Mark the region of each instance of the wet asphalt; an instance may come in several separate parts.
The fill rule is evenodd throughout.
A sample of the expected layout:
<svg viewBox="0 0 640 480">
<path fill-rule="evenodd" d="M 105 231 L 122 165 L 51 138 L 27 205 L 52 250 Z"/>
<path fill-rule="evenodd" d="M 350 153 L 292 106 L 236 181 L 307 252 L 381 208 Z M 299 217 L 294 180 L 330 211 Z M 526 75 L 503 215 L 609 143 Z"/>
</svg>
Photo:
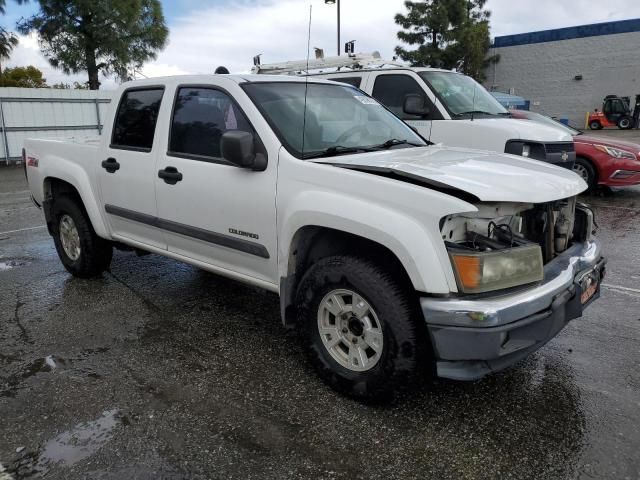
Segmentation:
<svg viewBox="0 0 640 480">
<path fill-rule="evenodd" d="M 318 379 L 306 361 L 301 339 L 281 327 L 277 296 L 158 256 L 116 252 L 110 273 L 92 281 L 72 278 L 60 265 L 40 211 L 30 203 L 21 169 L 0 167 L 0 480 L 24 478 L 79 479 L 375 479 L 574 479 L 640 479 L 640 187 L 587 198 L 595 209 L 609 264 L 602 297 L 539 352 L 509 370 L 474 383 L 434 381 L 387 405 L 365 405 L 334 393 Z"/>
</svg>

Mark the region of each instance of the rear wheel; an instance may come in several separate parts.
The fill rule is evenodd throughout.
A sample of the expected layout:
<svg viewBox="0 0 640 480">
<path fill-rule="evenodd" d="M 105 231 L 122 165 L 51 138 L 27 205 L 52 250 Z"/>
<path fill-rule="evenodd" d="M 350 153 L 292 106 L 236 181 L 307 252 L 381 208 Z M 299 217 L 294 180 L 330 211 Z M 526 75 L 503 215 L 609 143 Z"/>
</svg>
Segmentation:
<svg viewBox="0 0 640 480">
<path fill-rule="evenodd" d="M 598 130 L 602 128 L 601 125 L 602 124 L 598 121 L 591 121 L 589 125 L 590 129 L 594 130 Z"/>
<path fill-rule="evenodd" d="M 623 130 L 630 129 L 632 126 L 632 118 L 628 116 L 624 116 L 619 119 L 617 123 L 618 128 Z"/>
<path fill-rule="evenodd" d="M 574 172 L 581 176 L 583 180 L 587 183 L 588 187 L 588 192 L 593 192 L 597 185 L 596 173 L 594 167 L 589 161 L 581 157 L 577 157 L 573 167 Z"/>
<path fill-rule="evenodd" d="M 297 291 L 298 319 L 300 327 L 304 329 L 308 342 L 310 357 L 320 376 L 334 389 L 361 398 L 383 398 L 391 396 L 395 389 L 408 385 L 410 379 L 416 377 L 425 356 L 427 337 L 406 289 L 388 273 L 373 262 L 350 256 L 336 256 L 323 259 L 311 266 L 304 276 Z"/>
<path fill-rule="evenodd" d="M 66 195 L 55 200 L 53 207 L 53 219 L 54 223 L 53 236 L 56 249 L 60 259 L 66 269 L 75 276 L 85 278 L 96 276 L 108 269 L 112 258 L 112 247 L 111 243 L 97 236 L 83 207 L 74 200 Z"/>
</svg>

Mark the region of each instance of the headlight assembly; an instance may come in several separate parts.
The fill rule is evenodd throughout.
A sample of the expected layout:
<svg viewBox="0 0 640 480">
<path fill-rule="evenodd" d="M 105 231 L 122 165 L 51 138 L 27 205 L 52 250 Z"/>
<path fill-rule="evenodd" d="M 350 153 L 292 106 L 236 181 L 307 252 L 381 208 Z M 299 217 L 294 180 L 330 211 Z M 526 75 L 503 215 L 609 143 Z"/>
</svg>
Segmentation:
<svg viewBox="0 0 640 480">
<path fill-rule="evenodd" d="M 459 289 L 465 293 L 481 293 L 523 285 L 543 280 L 543 262 L 541 248 L 537 245 L 528 245 L 487 252 L 479 252 L 450 249 L 449 254 L 453 267 Z"/>
<path fill-rule="evenodd" d="M 612 157 L 620 159 L 627 159 L 636 160 L 637 158 L 634 153 L 616 148 L 603 145 L 593 145 L 596 149 L 609 155 Z"/>
<path fill-rule="evenodd" d="M 507 140 L 505 147 L 505 153 L 521 156 L 534 159 L 543 160 L 546 158 L 546 153 L 544 145 L 541 143 L 523 140 Z"/>
</svg>

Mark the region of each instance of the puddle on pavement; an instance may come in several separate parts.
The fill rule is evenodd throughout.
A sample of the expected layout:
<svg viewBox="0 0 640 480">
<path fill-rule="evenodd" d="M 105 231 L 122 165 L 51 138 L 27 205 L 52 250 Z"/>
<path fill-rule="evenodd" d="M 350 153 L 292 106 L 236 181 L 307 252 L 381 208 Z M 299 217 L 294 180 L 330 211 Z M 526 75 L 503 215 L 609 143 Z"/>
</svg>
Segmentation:
<svg viewBox="0 0 640 480">
<path fill-rule="evenodd" d="M 27 262 L 23 260 L 11 260 L 3 259 L 5 260 L 0 260 L 0 272 L 9 270 L 18 267 L 26 265 L 29 262 Z"/>
<path fill-rule="evenodd" d="M 103 412 L 102 416 L 95 420 L 82 423 L 71 430 L 63 433 L 46 443 L 42 451 L 38 464 L 40 466 L 45 466 L 54 463 L 63 463 L 68 466 L 72 465 L 83 459 L 88 457 L 94 453 L 113 436 L 113 430 L 119 422 L 117 415 L 118 411 L 115 409 Z"/>
<path fill-rule="evenodd" d="M 0 375 L 0 380 L 3 380 L 4 384 L 0 383 L 0 397 L 14 397 L 18 390 L 30 387 L 26 381 L 33 377 L 43 374 L 59 373 L 67 371 L 71 371 L 73 375 L 95 379 L 99 379 L 103 376 L 95 371 L 94 364 L 83 365 L 82 362 L 86 360 L 91 356 L 104 353 L 110 350 L 108 347 L 100 347 L 92 349 L 86 349 L 76 356 L 69 358 L 64 358 L 58 355 L 53 354 L 31 360 L 19 366 L 16 365 L 20 363 L 20 357 L 13 355 L 7 355 L 0 352 L 0 365 L 8 366 L 15 365 L 17 366 L 8 369 L 14 371 L 7 375 Z"/>
<path fill-rule="evenodd" d="M 21 386 L 23 381 L 42 373 L 49 373 L 54 371 L 63 370 L 69 367 L 68 361 L 55 355 L 49 355 L 42 358 L 38 358 L 28 363 L 17 372 L 4 378 L 7 388 L 0 389 L 0 397 L 13 396 L 16 390 L 25 387 Z"/>
<path fill-rule="evenodd" d="M 101 416 L 94 420 L 80 423 L 72 429 L 62 433 L 42 445 L 39 455 L 30 453 L 17 462 L 17 468 L 13 471 L 22 478 L 46 476 L 53 467 L 69 467 L 89 457 L 95 453 L 113 437 L 114 431 L 118 424 L 124 423 L 122 418 L 117 409 L 112 409 L 103 412 Z"/>
<path fill-rule="evenodd" d="M 58 369 L 65 368 L 67 363 L 65 359 L 53 355 L 49 355 L 43 358 L 39 358 L 27 365 L 21 376 L 22 379 L 26 379 L 39 373 L 48 372 Z"/>
</svg>

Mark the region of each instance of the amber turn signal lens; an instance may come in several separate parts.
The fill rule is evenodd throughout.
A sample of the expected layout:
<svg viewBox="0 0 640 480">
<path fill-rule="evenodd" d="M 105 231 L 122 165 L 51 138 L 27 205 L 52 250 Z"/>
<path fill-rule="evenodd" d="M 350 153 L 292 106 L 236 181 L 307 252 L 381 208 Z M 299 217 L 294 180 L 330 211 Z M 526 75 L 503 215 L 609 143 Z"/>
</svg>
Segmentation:
<svg viewBox="0 0 640 480">
<path fill-rule="evenodd" d="M 466 289 L 472 290 L 476 289 L 480 286 L 481 276 L 481 261 L 479 257 L 475 256 L 468 256 L 456 255 L 452 257 L 457 271 L 459 280 Z"/>
</svg>

